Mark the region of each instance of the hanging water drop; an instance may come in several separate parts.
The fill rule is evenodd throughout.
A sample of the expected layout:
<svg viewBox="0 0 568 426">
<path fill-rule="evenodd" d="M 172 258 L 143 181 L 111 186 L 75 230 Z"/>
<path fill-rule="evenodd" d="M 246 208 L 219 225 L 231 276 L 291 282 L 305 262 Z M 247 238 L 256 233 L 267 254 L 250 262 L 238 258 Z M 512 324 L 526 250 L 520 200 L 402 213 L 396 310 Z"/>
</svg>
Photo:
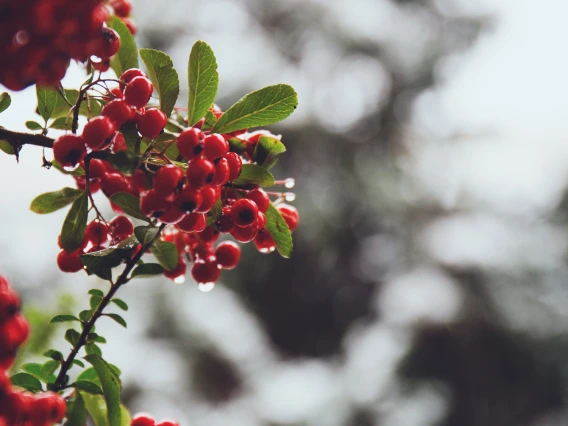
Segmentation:
<svg viewBox="0 0 568 426">
<path fill-rule="evenodd" d="M 295 200 L 296 198 L 296 194 L 291 192 L 286 192 L 288 193 L 284 193 L 283 195 L 286 201 L 291 202 Z"/>
<path fill-rule="evenodd" d="M 206 283 L 198 283 L 198 289 L 202 292 L 209 292 L 214 289 L 215 285 L 215 282 L 210 282 Z"/>
<path fill-rule="evenodd" d="M 185 281 L 185 274 L 183 275 L 179 275 L 179 276 L 174 278 L 173 281 L 176 284 L 183 284 Z"/>
<path fill-rule="evenodd" d="M 295 185 L 295 179 L 293 178 L 286 178 L 285 181 L 285 187 L 291 189 L 289 188 L 293 188 Z"/>
</svg>

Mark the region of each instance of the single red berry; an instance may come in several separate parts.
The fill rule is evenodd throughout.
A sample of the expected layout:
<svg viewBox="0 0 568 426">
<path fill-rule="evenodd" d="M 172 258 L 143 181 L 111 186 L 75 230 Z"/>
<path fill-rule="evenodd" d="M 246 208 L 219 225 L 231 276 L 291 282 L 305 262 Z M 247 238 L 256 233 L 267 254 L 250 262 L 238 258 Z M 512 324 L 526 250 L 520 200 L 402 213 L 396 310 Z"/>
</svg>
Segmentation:
<svg viewBox="0 0 568 426">
<path fill-rule="evenodd" d="M 267 194 L 264 190 L 259 188 L 249 191 L 246 197 L 256 203 L 258 207 L 259 211 L 265 213 L 268 209 L 270 204 L 270 200 Z"/>
<path fill-rule="evenodd" d="M 66 404 L 63 398 L 56 394 L 51 392 L 44 392 L 46 393 L 37 394 L 33 406 L 30 418 L 32 424 L 43 425 L 47 419 L 48 424 L 58 423 L 65 416 L 66 410 Z"/>
<path fill-rule="evenodd" d="M 133 119 L 134 119 L 135 112 L 131 105 L 130 105 L 125 101 L 121 99 L 116 99 L 106 104 L 102 109 L 102 114 L 110 119 L 114 122 L 117 127 L 119 127 L 124 123 Z"/>
<path fill-rule="evenodd" d="M 136 170 L 133 176 L 132 177 L 132 187 L 134 191 L 138 194 L 145 191 L 147 188 L 147 178 L 145 173 L 141 170 Z"/>
<path fill-rule="evenodd" d="M 130 15 L 132 8 L 132 4 L 130 0 L 114 0 L 110 3 L 113 8 L 115 15 L 122 18 L 127 17 Z"/>
<path fill-rule="evenodd" d="M 21 301 L 17 293 L 9 287 L 0 290 L 0 324 L 12 318 L 20 312 L 21 305 Z"/>
<path fill-rule="evenodd" d="M 190 128 L 182 131 L 177 139 L 177 145 L 179 153 L 185 158 L 189 160 L 193 159 L 197 156 L 203 151 L 204 143 L 204 135 L 199 129 L 195 128 Z"/>
<path fill-rule="evenodd" d="M 127 217 L 123 215 L 119 215 L 114 218 L 109 222 L 109 226 L 116 241 L 121 241 L 129 237 L 133 234 L 134 230 L 134 225 L 132 221 Z"/>
<path fill-rule="evenodd" d="M 282 203 L 284 204 L 278 204 L 277 208 L 281 214 L 283 218 L 288 225 L 290 231 L 294 231 L 298 225 L 299 221 L 299 214 L 296 208 L 290 205 Z"/>
<path fill-rule="evenodd" d="M 143 115 L 136 115 L 136 121 L 139 133 L 143 136 L 151 139 L 155 139 L 160 135 L 167 123 L 167 117 L 160 109 L 156 108 L 148 108 Z"/>
<path fill-rule="evenodd" d="M 143 214 L 149 217 L 159 218 L 165 213 L 169 206 L 167 201 L 162 197 L 154 190 L 150 190 L 141 194 L 140 203 L 140 208 Z"/>
<path fill-rule="evenodd" d="M 217 188 L 213 187 L 205 187 L 200 190 L 202 197 L 202 201 L 196 212 L 201 213 L 208 213 L 214 206 L 219 198 L 220 194 Z"/>
<path fill-rule="evenodd" d="M 192 160 L 188 163 L 187 174 L 188 180 L 190 184 L 193 188 L 202 188 L 203 186 L 211 184 L 214 178 L 215 174 L 215 165 L 211 162 L 205 159 L 201 158 L 197 158 Z"/>
<path fill-rule="evenodd" d="M 142 77 L 147 78 L 147 75 L 141 70 L 136 68 L 132 68 L 123 72 L 120 77 L 120 80 L 127 84 L 131 82 L 135 77 Z"/>
<path fill-rule="evenodd" d="M 132 35 L 136 35 L 137 31 L 137 26 L 135 22 L 131 19 L 126 17 L 122 18 L 121 18 L 124 24 L 125 24 L 129 31 Z"/>
<path fill-rule="evenodd" d="M 129 186 L 128 182 L 125 177 L 119 173 L 109 173 L 104 175 L 101 181 L 101 185 L 104 192 L 109 196 L 111 196 L 119 192 L 129 192 Z"/>
<path fill-rule="evenodd" d="M 68 254 L 65 250 L 61 250 L 57 257 L 57 264 L 59 268 L 62 272 L 71 273 L 77 272 L 83 269 L 83 265 L 80 259 L 78 254 Z"/>
<path fill-rule="evenodd" d="M 152 416 L 146 413 L 139 413 L 135 415 L 134 415 L 131 420 L 131 426 L 155 426 L 155 421 Z"/>
<path fill-rule="evenodd" d="M 208 160 L 213 161 L 224 156 L 228 151 L 229 147 L 228 143 L 222 135 L 218 134 L 211 134 L 206 136 L 203 143 L 204 147 L 204 154 Z"/>
<path fill-rule="evenodd" d="M 160 195 L 165 196 L 169 195 L 175 191 L 181 189 L 185 180 L 185 173 L 178 167 L 172 164 L 161 167 L 154 176 L 153 183 L 153 187 Z"/>
<path fill-rule="evenodd" d="M 256 220 L 255 221 L 253 225 L 257 230 L 260 230 L 265 227 L 266 223 L 266 218 L 264 214 L 260 211 L 258 211 Z"/>
<path fill-rule="evenodd" d="M 201 241 L 206 243 L 210 243 L 214 242 L 219 238 L 220 234 L 219 230 L 216 227 L 212 226 L 207 226 L 203 231 L 198 234 Z"/>
<path fill-rule="evenodd" d="M 119 132 L 118 131 L 112 141 L 112 151 L 115 153 L 122 151 L 127 151 L 128 149 L 128 145 L 127 147 L 126 141 L 122 133 Z"/>
<path fill-rule="evenodd" d="M 215 223 L 215 224 L 221 233 L 229 233 L 233 227 L 233 222 L 230 215 L 231 207 L 229 206 L 225 206 L 227 207 L 223 207 L 221 216 L 219 218 Z"/>
<path fill-rule="evenodd" d="M 171 224 L 176 224 L 182 220 L 187 213 L 181 210 L 177 207 L 179 206 L 175 204 L 170 204 L 162 216 L 160 216 L 159 220 L 164 223 Z"/>
<path fill-rule="evenodd" d="M 78 165 L 81 160 L 85 157 L 86 153 L 85 143 L 82 137 L 71 134 L 67 134 L 61 136 L 54 141 L 53 146 L 53 151 L 55 159 L 62 167 L 74 167 Z"/>
<path fill-rule="evenodd" d="M 114 122 L 107 117 L 103 116 L 92 118 L 85 126 L 83 132 L 83 138 L 86 144 L 93 150 L 98 150 L 102 148 L 110 137 L 113 136 L 116 130 L 116 126 Z"/>
<path fill-rule="evenodd" d="M 230 177 L 230 167 L 228 161 L 224 158 L 220 158 L 215 165 L 215 176 L 210 185 L 217 186 L 221 186 L 228 182 Z"/>
<path fill-rule="evenodd" d="M 230 235 L 234 237 L 238 241 L 242 243 L 247 243 L 253 240 L 257 234 L 258 230 L 255 226 L 251 226 L 243 228 L 235 226 L 230 230 Z"/>
<path fill-rule="evenodd" d="M 130 104 L 138 108 L 143 107 L 147 104 L 151 96 L 153 90 L 153 86 L 149 79 L 141 76 L 135 77 L 129 82 L 124 90 L 124 100 Z"/>
<path fill-rule="evenodd" d="M 206 283 L 215 282 L 219 279 L 220 275 L 220 270 L 217 265 L 217 259 L 213 256 L 205 259 L 199 259 L 194 262 L 191 272 L 192 276 L 197 283 Z"/>
<path fill-rule="evenodd" d="M 238 264 L 240 259 L 241 251 L 239 246 L 235 243 L 231 241 L 224 241 L 216 248 L 215 253 L 217 260 L 219 266 L 224 269 L 231 269 L 235 268 Z"/>
<path fill-rule="evenodd" d="M 206 218 L 204 214 L 198 213 L 192 213 L 186 215 L 181 221 L 177 223 L 177 227 L 184 232 L 199 232 L 203 231 L 206 227 Z"/>
<path fill-rule="evenodd" d="M 163 420 L 163 421 L 156 425 L 157 426 L 179 426 L 181 425 L 177 422 L 172 420 Z"/>
<path fill-rule="evenodd" d="M 176 266 L 173 270 L 169 271 L 170 270 L 164 270 L 164 276 L 168 278 L 177 283 L 180 282 L 184 282 L 180 280 L 183 278 L 184 279 L 186 272 L 186 264 L 182 257 L 180 257 Z"/>
<path fill-rule="evenodd" d="M 273 252 L 276 248 L 275 242 L 269 232 L 263 227 L 258 233 L 254 239 L 254 244 L 258 251 L 262 253 L 268 253 Z"/>
<path fill-rule="evenodd" d="M 241 172 L 242 166 L 242 158 L 237 154 L 233 152 L 228 152 L 225 156 L 229 164 L 230 169 L 230 173 L 229 180 L 233 180 L 238 178 Z"/>
<path fill-rule="evenodd" d="M 110 237 L 108 226 L 103 222 L 96 220 L 94 220 L 87 225 L 84 238 L 90 242 L 94 245 L 99 246 L 109 241 Z"/>
<path fill-rule="evenodd" d="M 235 202 L 232 206 L 231 211 L 231 217 L 234 224 L 238 227 L 247 227 L 252 225 L 255 221 L 257 217 L 258 211 L 258 207 L 254 201 L 247 199 L 240 199 Z"/>
<path fill-rule="evenodd" d="M 192 213 L 198 210 L 202 203 L 203 198 L 201 192 L 194 189 L 187 185 L 181 190 L 181 192 L 174 198 L 174 204 L 179 207 L 177 208 L 181 211 L 185 213 Z"/>
<path fill-rule="evenodd" d="M 120 37 L 118 33 L 113 29 L 108 27 L 102 27 L 101 32 L 101 47 L 97 54 L 100 58 L 109 58 L 113 56 L 118 52 L 120 45 Z"/>
<path fill-rule="evenodd" d="M 121 88 L 119 87 L 115 87 L 110 90 L 110 92 L 114 98 L 118 99 L 122 99 L 123 97 L 123 93 Z"/>
<path fill-rule="evenodd" d="M 102 178 L 106 172 L 105 166 L 102 160 L 98 159 L 91 159 L 89 162 L 89 175 L 90 179 L 93 179 Z"/>
</svg>

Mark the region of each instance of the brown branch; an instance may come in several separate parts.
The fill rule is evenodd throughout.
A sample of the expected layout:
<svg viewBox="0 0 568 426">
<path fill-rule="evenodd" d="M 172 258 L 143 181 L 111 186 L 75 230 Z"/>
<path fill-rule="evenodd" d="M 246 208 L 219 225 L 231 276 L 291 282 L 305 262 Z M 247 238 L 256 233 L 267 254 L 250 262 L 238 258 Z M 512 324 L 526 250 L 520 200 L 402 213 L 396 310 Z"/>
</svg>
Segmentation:
<svg viewBox="0 0 568 426">
<path fill-rule="evenodd" d="M 6 140 L 13 146 L 16 151 L 20 149 L 24 145 L 33 145 L 42 147 L 47 148 L 53 148 L 54 139 L 48 137 L 41 134 L 35 134 L 11 131 L 4 128 L 0 126 L 0 140 Z"/>
</svg>

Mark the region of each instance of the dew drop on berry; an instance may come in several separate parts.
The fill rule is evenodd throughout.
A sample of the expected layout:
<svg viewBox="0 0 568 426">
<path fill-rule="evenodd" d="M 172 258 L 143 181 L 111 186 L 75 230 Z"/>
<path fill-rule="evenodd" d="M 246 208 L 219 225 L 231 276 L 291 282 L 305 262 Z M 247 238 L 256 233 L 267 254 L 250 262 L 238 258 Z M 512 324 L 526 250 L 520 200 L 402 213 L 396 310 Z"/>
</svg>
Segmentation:
<svg viewBox="0 0 568 426">
<path fill-rule="evenodd" d="M 295 200 L 296 198 L 296 194 L 291 192 L 287 192 L 283 194 L 286 201 L 291 202 Z"/>
<path fill-rule="evenodd" d="M 176 284 L 183 284 L 185 281 L 185 273 L 174 278 L 173 281 Z"/>
<path fill-rule="evenodd" d="M 285 187 L 291 189 L 289 188 L 293 188 L 295 185 L 295 179 L 293 178 L 288 178 L 286 179 L 285 180 Z"/>
<path fill-rule="evenodd" d="M 215 282 L 209 282 L 207 283 L 199 283 L 197 284 L 198 288 L 201 292 L 209 292 L 214 289 L 215 285 Z"/>
<path fill-rule="evenodd" d="M 79 166 L 79 164 L 78 163 L 73 166 L 62 166 L 62 168 L 66 171 L 71 172 L 76 170 Z"/>
</svg>

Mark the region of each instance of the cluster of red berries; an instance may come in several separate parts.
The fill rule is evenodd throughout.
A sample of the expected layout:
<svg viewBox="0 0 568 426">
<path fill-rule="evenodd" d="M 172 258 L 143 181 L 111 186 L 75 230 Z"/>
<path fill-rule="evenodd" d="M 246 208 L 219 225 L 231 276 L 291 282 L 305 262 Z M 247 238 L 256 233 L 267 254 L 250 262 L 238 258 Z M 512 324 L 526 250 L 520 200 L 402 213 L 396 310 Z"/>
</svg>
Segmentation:
<svg viewBox="0 0 568 426">
<path fill-rule="evenodd" d="M 108 63 L 110 57 L 118 51 L 120 44 L 120 38 L 117 32 L 105 25 L 111 10 L 100 0 L 31 0 L 9 1 L 0 1 L 0 50 L 2 54 L 2 61 L 0 65 L 0 83 L 12 90 L 21 90 L 32 84 L 47 85 L 55 85 L 64 77 L 71 59 L 84 62 L 95 56 L 100 58 L 100 63 Z M 118 0 L 110 2 L 116 15 L 129 15 L 131 7 L 129 0 Z"/>
<path fill-rule="evenodd" d="M 159 423 L 156 423 L 155 419 L 150 415 L 146 413 L 138 413 L 132 417 L 131 422 L 131 426 L 180 426 L 178 422 L 171 420 L 164 420 Z"/>
<path fill-rule="evenodd" d="M 19 297 L 9 285 L 6 279 L 0 275 L 0 426 L 50 426 L 61 421 L 66 414 L 66 404 L 63 398 L 52 392 L 46 392 L 35 394 L 13 389 L 7 371 L 13 364 L 16 350 L 27 338 L 29 334 L 29 326 L 26 320 L 20 312 L 21 303 Z"/>
</svg>

